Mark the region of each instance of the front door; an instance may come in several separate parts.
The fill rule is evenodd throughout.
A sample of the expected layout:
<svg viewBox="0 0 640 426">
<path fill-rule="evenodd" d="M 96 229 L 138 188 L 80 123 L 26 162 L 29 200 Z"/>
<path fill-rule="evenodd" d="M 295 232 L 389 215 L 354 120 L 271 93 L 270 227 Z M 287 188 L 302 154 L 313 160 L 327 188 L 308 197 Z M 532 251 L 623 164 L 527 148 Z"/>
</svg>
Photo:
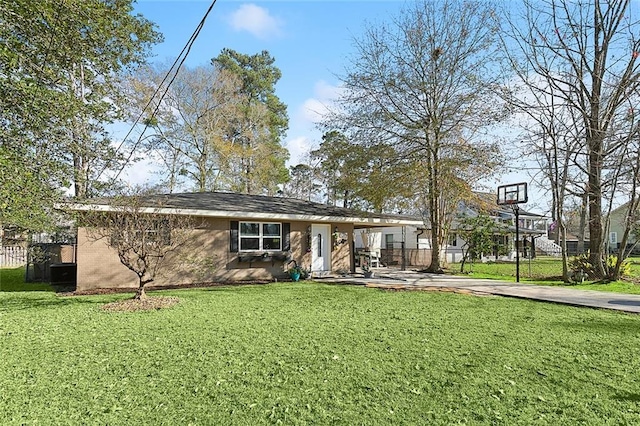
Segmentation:
<svg viewBox="0 0 640 426">
<path fill-rule="evenodd" d="M 331 258 L 330 260 L 331 248 L 330 225 L 320 224 L 313 224 L 311 228 L 312 236 L 312 242 L 311 247 L 312 257 L 311 272 L 317 276 L 330 272 Z"/>
</svg>

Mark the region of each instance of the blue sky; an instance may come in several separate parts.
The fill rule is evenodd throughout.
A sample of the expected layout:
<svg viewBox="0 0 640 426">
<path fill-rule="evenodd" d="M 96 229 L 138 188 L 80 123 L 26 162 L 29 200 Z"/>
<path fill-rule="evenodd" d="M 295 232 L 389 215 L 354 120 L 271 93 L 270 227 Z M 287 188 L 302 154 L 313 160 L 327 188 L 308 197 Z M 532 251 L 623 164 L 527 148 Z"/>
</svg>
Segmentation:
<svg viewBox="0 0 640 426">
<path fill-rule="evenodd" d="M 190 66 L 206 65 L 226 47 L 245 54 L 254 54 L 266 49 L 276 59 L 275 65 L 282 71 L 282 77 L 276 88 L 276 93 L 288 107 L 290 126 L 284 143 L 291 152 L 290 164 L 296 164 L 298 157 L 312 145 L 320 142 L 321 134 L 314 126 L 317 114 L 336 92 L 339 80 L 336 75 L 343 72 L 349 54 L 353 52 L 353 39 L 359 37 L 367 23 L 381 22 L 398 13 L 405 5 L 404 1 L 397 0 L 375 1 L 310 1 L 300 0 L 260 1 L 218 0 L 215 5 L 189 55 L 186 63 Z M 193 1 L 139 0 L 134 10 L 156 23 L 165 40 L 154 48 L 154 61 L 174 60 L 181 50 L 204 15 L 211 2 L 207 0 Z"/>
</svg>

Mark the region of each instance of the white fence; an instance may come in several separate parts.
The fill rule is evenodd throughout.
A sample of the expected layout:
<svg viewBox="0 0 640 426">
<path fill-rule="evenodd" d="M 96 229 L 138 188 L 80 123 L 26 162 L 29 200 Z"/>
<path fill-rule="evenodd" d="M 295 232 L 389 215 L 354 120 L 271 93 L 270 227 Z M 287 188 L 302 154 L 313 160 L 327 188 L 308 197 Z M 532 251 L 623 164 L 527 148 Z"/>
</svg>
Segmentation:
<svg viewBox="0 0 640 426">
<path fill-rule="evenodd" d="M 23 247 L 17 246 L 0 246 L 0 268 L 9 268 L 16 267 L 25 266 L 27 261 L 27 249 Z"/>
</svg>

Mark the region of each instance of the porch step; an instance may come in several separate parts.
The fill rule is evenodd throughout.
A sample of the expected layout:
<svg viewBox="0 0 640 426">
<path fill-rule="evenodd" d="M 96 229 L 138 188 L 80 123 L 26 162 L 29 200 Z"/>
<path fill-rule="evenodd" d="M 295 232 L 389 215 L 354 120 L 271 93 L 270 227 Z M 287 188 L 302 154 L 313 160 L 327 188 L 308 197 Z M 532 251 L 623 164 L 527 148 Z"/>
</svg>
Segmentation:
<svg viewBox="0 0 640 426">
<path fill-rule="evenodd" d="M 550 240 L 546 237 L 540 237 L 535 240 L 535 246 L 536 250 L 539 250 L 548 255 L 556 257 L 560 257 L 562 253 L 562 248 L 557 244 L 554 241 Z"/>
</svg>

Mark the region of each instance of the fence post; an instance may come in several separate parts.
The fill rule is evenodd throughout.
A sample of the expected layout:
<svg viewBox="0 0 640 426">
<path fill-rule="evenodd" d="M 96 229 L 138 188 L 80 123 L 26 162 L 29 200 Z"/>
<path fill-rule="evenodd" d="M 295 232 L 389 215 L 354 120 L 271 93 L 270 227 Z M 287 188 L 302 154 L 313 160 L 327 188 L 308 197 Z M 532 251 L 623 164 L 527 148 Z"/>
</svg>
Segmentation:
<svg viewBox="0 0 640 426">
<path fill-rule="evenodd" d="M 402 271 L 406 270 L 406 258 L 405 243 L 403 240 L 401 243 L 401 269 Z"/>
</svg>

